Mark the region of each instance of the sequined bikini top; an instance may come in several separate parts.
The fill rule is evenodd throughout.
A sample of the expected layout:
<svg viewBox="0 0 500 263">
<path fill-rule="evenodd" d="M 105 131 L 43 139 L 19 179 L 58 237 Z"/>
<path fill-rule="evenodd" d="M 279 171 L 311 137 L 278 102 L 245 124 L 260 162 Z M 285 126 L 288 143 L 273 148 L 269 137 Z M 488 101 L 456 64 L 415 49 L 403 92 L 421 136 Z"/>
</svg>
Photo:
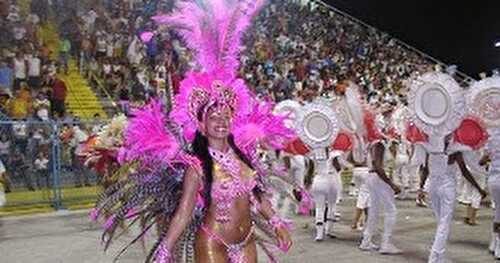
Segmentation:
<svg viewBox="0 0 500 263">
<path fill-rule="evenodd" d="M 211 194 L 212 200 L 216 206 L 216 221 L 221 222 L 228 222 L 230 219 L 230 215 L 229 211 L 235 199 L 251 193 L 257 184 L 256 177 L 256 172 L 252 170 L 244 163 L 238 159 L 234 152 L 230 150 L 225 153 L 212 149 L 208 150 L 214 162 L 213 169 L 213 179 Z M 253 194 L 249 196 L 252 198 Z"/>
</svg>

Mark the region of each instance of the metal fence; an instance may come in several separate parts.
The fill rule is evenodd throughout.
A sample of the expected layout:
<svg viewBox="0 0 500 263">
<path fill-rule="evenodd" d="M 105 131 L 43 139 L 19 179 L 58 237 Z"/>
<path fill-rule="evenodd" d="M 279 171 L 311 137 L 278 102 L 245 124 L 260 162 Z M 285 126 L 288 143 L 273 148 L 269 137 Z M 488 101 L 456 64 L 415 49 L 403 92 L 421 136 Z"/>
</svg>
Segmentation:
<svg viewBox="0 0 500 263">
<path fill-rule="evenodd" d="M 101 124 L 97 122 L 61 121 L 0 121 L 0 159 L 6 169 L 4 184 L 7 202 L 5 206 L 0 208 L 0 216 L 37 212 L 46 210 L 75 209 L 92 206 L 99 190 L 99 179 L 95 172 L 85 166 L 82 158 L 77 154 L 81 147 L 81 143 L 97 131 Z"/>
</svg>

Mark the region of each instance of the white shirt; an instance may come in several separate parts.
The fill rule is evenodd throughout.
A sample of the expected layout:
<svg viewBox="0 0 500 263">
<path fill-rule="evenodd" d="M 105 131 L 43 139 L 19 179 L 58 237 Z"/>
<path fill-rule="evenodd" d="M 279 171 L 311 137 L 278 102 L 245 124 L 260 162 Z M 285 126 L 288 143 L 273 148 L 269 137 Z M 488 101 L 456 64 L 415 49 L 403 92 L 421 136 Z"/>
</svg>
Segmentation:
<svg viewBox="0 0 500 263">
<path fill-rule="evenodd" d="M 103 67 L 103 71 L 106 75 L 110 74 L 112 70 L 112 66 L 109 64 L 104 64 Z"/>
<path fill-rule="evenodd" d="M 93 25 L 95 22 L 98 16 L 96 12 L 92 10 L 90 10 L 87 15 L 87 22 L 91 25 Z"/>
<path fill-rule="evenodd" d="M 31 77 L 39 77 L 41 72 L 41 60 L 37 57 L 32 57 L 28 59 L 28 75 Z"/>
<path fill-rule="evenodd" d="M 41 158 L 37 158 L 34 163 L 36 169 L 39 170 L 46 170 L 48 168 L 48 164 L 49 160 L 48 159 L 44 157 L 45 158 L 39 159 Z"/>
<path fill-rule="evenodd" d="M 19 59 L 15 58 L 14 60 L 14 64 L 15 78 L 20 79 L 26 79 L 26 73 L 27 71 L 26 66 L 26 62 L 23 58 Z"/>
</svg>

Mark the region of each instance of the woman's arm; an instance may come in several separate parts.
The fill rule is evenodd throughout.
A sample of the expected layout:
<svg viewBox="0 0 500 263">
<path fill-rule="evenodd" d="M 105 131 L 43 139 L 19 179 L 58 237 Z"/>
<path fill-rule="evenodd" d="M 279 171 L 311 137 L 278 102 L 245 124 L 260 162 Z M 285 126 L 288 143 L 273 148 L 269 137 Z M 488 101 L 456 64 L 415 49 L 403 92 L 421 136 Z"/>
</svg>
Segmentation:
<svg viewBox="0 0 500 263">
<path fill-rule="evenodd" d="M 291 237 L 289 230 L 289 227 L 287 227 L 288 222 L 286 222 L 278 217 L 275 212 L 270 201 L 266 198 L 262 197 L 259 202 L 260 203 L 259 207 L 259 211 L 262 216 L 268 221 L 270 221 L 270 223 L 273 227 L 277 236 L 278 242 L 278 248 L 285 252 L 289 250 L 293 243 Z"/>
<path fill-rule="evenodd" d="M 170 223 L 166 237 L 163 243 L 169 251 L 172 251 L 178 239 L 182 234 L 190 222 L 191 221 L 196 202 L 198 191 L 202 182 L 201 177 L 197 171 L 193 168 L 189 168 L 186 173 L 183 183 L 183 190 L 181 199 L 179 205 L 171 222 Z"/>
</svg>

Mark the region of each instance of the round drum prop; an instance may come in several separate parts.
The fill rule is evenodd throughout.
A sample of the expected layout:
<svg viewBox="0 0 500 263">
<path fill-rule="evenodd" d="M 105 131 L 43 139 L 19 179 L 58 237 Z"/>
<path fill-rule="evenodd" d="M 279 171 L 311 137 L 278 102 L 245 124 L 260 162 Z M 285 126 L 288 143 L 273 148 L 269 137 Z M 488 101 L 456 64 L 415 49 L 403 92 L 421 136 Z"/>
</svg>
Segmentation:
<svg viewBox="0 0 500 263">
<path fill-rule="evenodd" d="M 434 125 L 439 125 L 446 121 L 447 118 L 451 109 L 451 97 L 447 90 L 441 85 L 437 83 L 425 83 L 418 90 L 416 94 L 416 99 L 415 110 L 417 117 L 429 124 Z"/>
<path fill-rule="evenodd" d="M 411 82 L 409 98 L 409 109 L 411 113 L 411 119 L 419 129 L 423 130 L 426 134 L 433 135 L 446 135 L 454 131 L 459 126 L 465 115 L 465 100 L 461 88 L 455 80 L 447 74 L 435 72 L 431 72 L 423 75 L 419 78 Z"/>
<path fill-rule="evenodd" d="M 476 116 L 480 118 L 486 126 L 492 128 L 496 128 L 500 127 L 500 77 L 491 77 L 477 82 L 471 86 L 470 93 L 467 97 L 467 104 L 471 113 Z"/>
<path fill-rule="evenodd" d="M 312 149 L 317 149 L 329 147 L 338 134 L 339 130 L 337 119 L 335 113 L 331 107 L 322 103 L 313 103 L 305 106 L 298 112 L 296 122 L 296 128 L 299 138 Z"/>
</svg>

